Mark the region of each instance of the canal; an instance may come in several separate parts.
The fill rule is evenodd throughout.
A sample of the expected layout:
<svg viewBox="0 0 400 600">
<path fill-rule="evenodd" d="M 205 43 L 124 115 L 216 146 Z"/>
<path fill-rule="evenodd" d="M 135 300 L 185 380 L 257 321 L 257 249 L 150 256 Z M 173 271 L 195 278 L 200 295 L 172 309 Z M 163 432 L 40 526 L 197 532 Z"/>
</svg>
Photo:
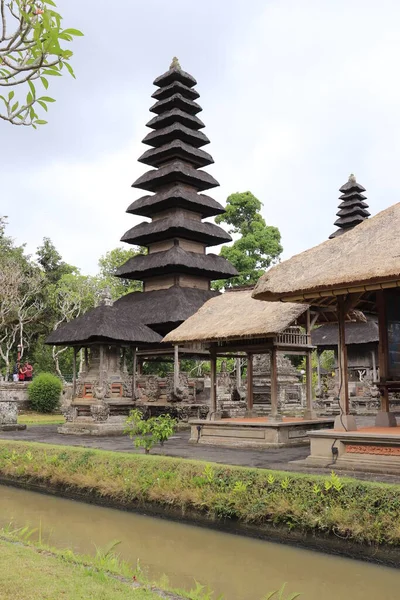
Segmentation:
<svg viewBox="0 0 400 600">
<path fill-rule="evenodd" d="M 159 579 L 166 574 L 172 586 L 192 588 L 194 579 L 208 586 L 227 600 L 260 600 L 269 592 L 288 581 L 288 591 L 301 593 L 301 600 L 397 600 L 400 596 L 400 574 L 397 570 L 357 561 L 193 526 L 92 505 L 0 485 L 0 526 L 7 525 L 41 527 L 43 541 L 58 548 L 70 548 L 77 552 L 94 554 L 96 547 L 105 548 L 114 540 L 120 540 L 118 551 L 123 559 L 135 566 L 138 559 L 151 578 Z"/>
</svg>

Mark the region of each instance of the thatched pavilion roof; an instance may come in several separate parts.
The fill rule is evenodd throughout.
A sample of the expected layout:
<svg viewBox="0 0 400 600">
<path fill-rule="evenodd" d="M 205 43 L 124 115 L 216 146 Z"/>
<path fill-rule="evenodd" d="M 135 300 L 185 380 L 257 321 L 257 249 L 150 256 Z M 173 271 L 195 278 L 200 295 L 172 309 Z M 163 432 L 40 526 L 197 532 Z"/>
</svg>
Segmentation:
<svg viewBox="0 0 400 600">
<path fill-rule="evenodd" d="M 96 342 L 123 343 L 133 345 L 139 345 L 155 344 L 161 341 L 161 336 L 145 325 L 134 320 L 134 313 L 129 305 L 115 305 L 101 305 L 89 311 L 80 317 L 59 327 L 48 336 L 45 344 L 54 345 L 82 345 Z"/>
<path fill-rule="evenodd" d="M 346 323 L 345 330 L 346 345 L 359 345 L 379 342 L 379 333 L 378 324 L 373 320 L 369 320 L 365 322 L 354 322 Z M 337 348 L 339 342 L 338 335 L 338 325 L 329 323 L 317 328 L 313 330 L 311 335 L 312 345 L 322 349 L 332 349 Z"/>
<path fill-rule="evenodd" d="M 188 342 L 221 341 L 244 338 L 260 338 L 273 337 L 287 328 L 307 310 L 307 305 L 287 303 L 283 304 L 277 303 L 260 302 L 253 299 L 251 290 L 241 290 L 239 291 L 230 291 L 208 301 L 192 316 L 176 329 L 172 331 L 164 338 L 163 342 L 175 343 Z"/>
<path fill-rule="evenodd" d="M 260 300 L 282 300 L 294 302 L 301 301 L 316 304 L 324 298 L 351 292 L 360 292 L 379 289 L 382 285 L 391 287 L 400 284 L 400 202 L 366 220 L 341 236 L 328 240 L 273 267 L 260 278 L 253 292 L 253 297 Z"/>
</svg>

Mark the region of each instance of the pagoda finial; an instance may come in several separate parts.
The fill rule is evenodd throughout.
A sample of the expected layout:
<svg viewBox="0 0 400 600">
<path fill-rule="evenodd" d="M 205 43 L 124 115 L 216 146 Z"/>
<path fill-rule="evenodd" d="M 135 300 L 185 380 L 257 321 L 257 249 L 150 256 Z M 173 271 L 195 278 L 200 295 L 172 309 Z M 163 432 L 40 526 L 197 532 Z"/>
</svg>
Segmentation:
<svg viewBox="0 0 400 600">
<path fill-rule="evenodd" d="M 179 61 L 179 60 L 176 56 L 174 57 L 173 58 L 170 67 L 170 69 L 179 69 L 180 71 L 181 67 Z"/>
<path fill-rule="evenodd" d="M 356 180 L 356 176 L 354 174 L 350 174 L 348 180 L 349 182 L 353 183 L 357 183 Z"/>
<path fill-rule="evenodd" d="M 100 293 L 100 305 L 107 306 L 112 306 L 113 304 L 110 288 L 107 285 Z"/>
</svg>

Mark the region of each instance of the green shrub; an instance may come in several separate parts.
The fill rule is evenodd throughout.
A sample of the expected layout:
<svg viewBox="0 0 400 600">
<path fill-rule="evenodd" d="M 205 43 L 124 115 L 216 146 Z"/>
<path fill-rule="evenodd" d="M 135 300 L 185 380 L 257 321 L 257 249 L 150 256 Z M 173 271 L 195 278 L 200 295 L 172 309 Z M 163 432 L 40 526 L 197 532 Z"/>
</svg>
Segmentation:
<svg viewBox="0 0 400 600">
<path fill-rule="evenodd" d="M 126 427 L 125 431 L 134 441 L 135 447 L 144 447 L 146 455 L 158 442 L 162 446 L 174 432 L 176 428 L 177 421 L 168 414 L 145 419 L 143 413 L 137 409 L 133 409 L 130 413 L 126 421 Z"/>
<path fill-rule="evenodd" d="M 49 413 L 53 411 L 58 407 L 62 390 L 62 383 L 59 378 L 49 373 L 42 373 L 35 377 L 31 384 L 28 387 L 28 395 L 32 409 L 38 412 L 45 413 Z"/>
</svg>

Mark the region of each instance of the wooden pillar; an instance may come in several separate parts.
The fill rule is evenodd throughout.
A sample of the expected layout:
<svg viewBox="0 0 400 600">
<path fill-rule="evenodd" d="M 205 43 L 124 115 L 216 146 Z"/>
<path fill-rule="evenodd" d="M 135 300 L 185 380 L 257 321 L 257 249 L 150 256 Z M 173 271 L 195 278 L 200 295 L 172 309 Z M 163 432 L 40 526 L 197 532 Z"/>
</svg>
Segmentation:
<svg viewBox="0 0 400 600">
<path fill-rule="evenodd" d="M 136 382 L 137 362 L 137 349 L 133 347 L 132 356 L 132 400 L 135 401 L 136 399 Z"/>
<path fill-rule="evenodd" d="M 78 348 L 74 347 L 73 350 L 73 379 L 72 400 L 74 400 L 76 396 L 76 387 L 77 379 L 76 375 L 77 363 L 77 358 Z"/>
<path fill-rule="evenodd" d="M 321 389 L 322 384 L 321 375 L 321 353 L 318 349 L 317 351 L 317 384 L 319 389 Z"/>
<path fill-rule="evenodd" d="M 247 401 L 247 408 L 246 413 L 248 417 L 253 415 L 253 361 L 253 356 L 250 352 L 247 355 L 247 393 L 246 397 Z"/>
<path fill-rule="evenodd" d="M 378 352 L 378 359 L 380 378 L 380 383 L 386 383 L 388 375 L 388 339 L 386 317 L 385 297 L 383 289 L 376 292 L 376 300 L 378 316 L 379 339 Z M 388 388 L 382 386 L 381 391 L 381 406 L 380 410 L 377 414 L 375 424 L 379 427 L 389 427 L 398 425 L 394 414 L 390 412 Z"/>
<path fill-rule="evenodd" d="M 236 368 L 236 386 L 238 391 L 242 384 L 241 375 L 241 360 L 240 358 L 236 358 L 235 360 Z"/>
<path fill-rule="evenodd" d="M 89 356 L 88 349 L 89 348 L 85 347 L 84 352 L 85 370 L 88 371 L 89 367 Z"/>
<path fill-rule="evenodd" d="M 103 344 L 100 345 L 99 354 L 99 386 L 103 388 L 104 380 L 104 348 Z"/>
<path fill-rule="evenodd" d="M 209 414 L 210 420 L 215 420 L 217 412 L 217 359 L 215 353 L 211 353 L 210 364 L 211 367 L 210 372 L 211 383 L 210 394 L 210 412 Z"/>
<path fill-rule="evenodd" d="M 373 350 L 371 351 L 372 359 L 372 364 L 373 380 L 374 384 L 377 380 L 377 374 L 376 361 L 376 357 L 375 350 Z"/>
<path fill-rule="evenodd" d="M 312 350 L 308 349 L 306 355 L 306 409 L 304 413 L 304 418 L 308 420 L 315 419 L 317 416 L 314 410 L 313 405 L 312 373 Z M 310 344 L 311 336 L 311 320 L 310 309 L 308 309 L 306 313 L 306 328 L 307 338 Z M 318 365 L 319 363 L 319 354 L 318 356 Z M 320 371 L 319 373 L 319 381 L 320 379 Z"/>
<path fill-rule="evenodd" d="M 176 395 L 179 385 L 179 346 L 175 344 L 174 349 L 174 392 Z"/>
<path fill-rule="evenodd" d="M 348 373 L 347 352 L 345 336 L 346 304 L 346 296 L 338 296 L 337 303 L 338 333 L 338 356 L 339 378 L 339 401 L 340 415 L 336 417 L 334 425 L 335 429 L 349 431 L 357 429 L 354 417 L 350 416 L 348 386 Z"/>
<path fill-rule="evenodd" d="M 270 388 L 271 392 L 271 409 L 270 420 L 275 421 L 281 421 L 282 419 L 278 409 L 278 384 L 277 361 L 277 350 L 274 345 L 270 354 L 270 370 L 271 384 Z"/>
</svg>

